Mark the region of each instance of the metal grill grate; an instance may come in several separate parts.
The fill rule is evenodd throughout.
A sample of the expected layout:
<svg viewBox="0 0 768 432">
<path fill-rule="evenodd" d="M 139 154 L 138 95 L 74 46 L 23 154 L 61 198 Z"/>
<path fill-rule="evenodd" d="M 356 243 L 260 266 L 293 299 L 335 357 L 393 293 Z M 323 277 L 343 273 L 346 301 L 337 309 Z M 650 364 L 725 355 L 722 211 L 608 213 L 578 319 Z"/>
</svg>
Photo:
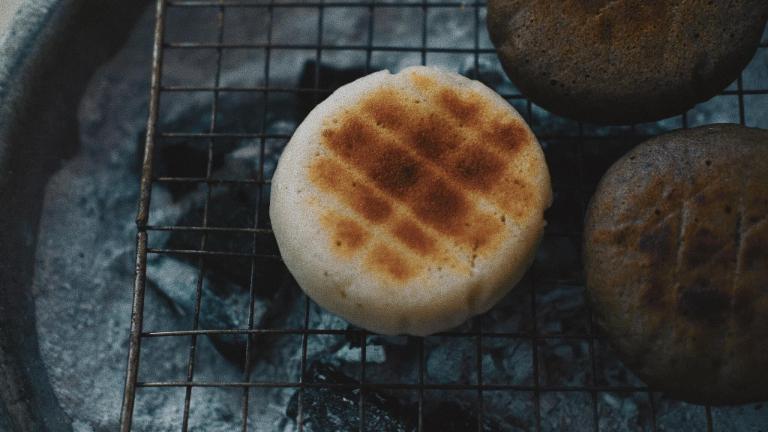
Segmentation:
<svg viewBox="0 0 768 432">
<path fill-rule="evenodd" d="M 592 431 L 601 429 L 601 395 L 605 393 L 632 393 L 646 396 L 651 419 L 644 429 L 656 431 L 660 396 L 647 387 L 603 380 L 602 339 L 596 334 L 587 308 L 583 326 L 577 331 L 550 331 L 544 323 L 552 305 L 545 291 L 552 284 L 568 287 L 578 297 L 584 284 L 580 273 L 563 275 L 537 258 L 514 299 L 525 298 L 529 327 L 508 329 L 486 325 L 487 315 L 476 318 L 465 328 L 435 336 L 436 340 L 472 343 L 475 359 L 472 383 L 432 383 L 428 378 L 424 339 L 414 338 L 418 359 L 416 382 L 381 384 L 366 380 L 369 333 L 358 329 L 310 329 L 311 300 L 304 298 L 304 322 L 301 328 L 257 328 L 253 314 L 260 265 L 282 265 L 274 251 L 261 250 L 259 238 L 272 235 L 266 215 L 271 174 L 264 168 L 268 142 L 286 142 L 291 134 L 266 131 L 271 99 L 280 93 L 297 94 L 316 103 L 333 88 L 321 88 L 320 74 L 324 55 L 330 52 L 362 53 L 366 72 L 372 71 L 374 54 L 384 52 L 417 56 L 420 64 L 430 64 L 430 54 L 458 54 L 471 57 L 470 78 L 480 78 L 480 55 L 494 55 L 494 50 L 482 44 L 484 2 L 379 2 L 285 2 L 157 0 L 148 129 L 145 144 L 138 216 L 136 272 L 128 364 L 120 430 L 131 430 L 136 395 L 152 387 L 171 387 L 185 390 L 181 430 L 188 430 L 193 392 L 202 387 L 240 388 L 242 392 L 242 416 L 232 421 L 244 430 L 249 430 L 249 399 L 255 388 L 298 388 L 297 427 L 304 429 L 305 390 L 318 387 L 358 389 L 359 431 L 366 430 L 366 395 L 376 390 L 416 392 L 417 431 L 428 430 L 430 419 L 423 414 L 429 391 L 455 391 L 475 398 L 477 430 L 484 431 L 484 418 L 488 413 L 486 398 L 493 392 L 515 392 L 530 396 L 532 411 L 531 430 L 552 430 L 544 413 L 547 395 L 560 394 L 587 399 L 589 408 L 585 415 Z M 513 104 L 533 127 L 547 153 L 556 194 L 555 207 L 569 206 L 580 220 L 595 183 L 604 169 L 625 149 L 660 131 L 647 125 L 601 128 L 560 119 L 555 127 L 538 119 L 543 113 L 520 94 L 503 90 L 498 91 Z M 147 257 L 153 255 L 187 255 L 196 257 L 198 275 L 194 291 L 194 315 L 190 329 L 182 330 L 145 331 L 143 327 L 145 294 L 147 282 Z M 213 257 L 228 257 L 250 261 L 248 324 L 246 328 L 211 329 L 201 328 L 202 289 L 207 260 Z M 327 335 L 357 340 L 361 347 L 358 383 L 319 383 L 306 380 L 308 338 Z M 214 335 L 243 335 L 246 343 L 241 382 L 199 381 L 195 377 L 199 337 Z M 302 342 L 299 380 L 270 381 L 251 375 L 254 338 L 259 335 L 294 335 Z M 201 223 L 187 226 L 150 224 L 150 197 L 157 184 L 201 185 L 205 191 Z M 164 338 L 186 338 L 189 342 L 186 375 L 181 381 L 139 381 L 141 342 Z M 531 346 L 532 381 L 520 383 L 501 383 L 488 377 L 483 358 L 489 341 L 523 340 Z M 212 100 L 207 130 L 191 132 L 160 129 L 161 99 L 169 94 L 210 93 Z M 159 143 L 173 138 L 206 141 L 205 174 L 201 176 L 160 176 L 152 168 Z M 169 51 L 214 50 L 215 67 L 210 85 L 170 84 L 163 83 L 164 58 Z M 436 9 L 471 11 L 474 27 L 471 45 L 464 48 L 432 47 L 428 42 L 428 12 Z M 251 226 L 219 227 L 208 218 L 214 187 L 241 187 L 257 196 Z M 219 178 L 214 175 L 214 147 L 223 139 L 254 140 L 259 148 L 258 166 L 249 178 Z M 379 8 L 420 10 L 420 43 L 395 46 L 375 43 L 374 25 Z M 218 129 L 220 107 L 226 102 L 221 95 L 237 92 L 260 95 L 263 106 L 260 132 L 226 132 Z M 185 41 L 165 41 L 166 25 L 170 9 L 204 8 L 215 12 L 215 42 Z M 309 50 L 314 52 L 314 84 L 309 87 L 271 86 L 270 66 L 275 50 Z M 328 8 L 353 8 L 368 12 L 367 39 L 359 44 L 327 44 L 324 40 L 324 17 Z M 237 49 L 258 50 L 264 57 L 263 85 L 242 87 L 222 84 L 222 54 Z M 560 383 L 550 379 L 547 351 L 560 340 L 586 345 L 585 381 Z M 283 12 L 298 8 L 317 10 L 316 34 L 313 43 L 292 44 L 273 41 L 273 22 L 276 11 Z M 231 43 L 225 40 L 226 16 L 241 13 L 248 8 L 266 14 L 265 41 Z M 768 95 L 768 88 L 745 89 L 741 78 L 720 95 L 735 98 L 729 118 L 744 124 L 765 126 L 765 119 L 749 116 L 744 98 Z M 579 224 L 552 222 L 544 239 L 556 247 L 576 245 L 570 256 L 578 264 Z M 150 246 L 150 237 L 160 232 L 198 232 L 200 246 L 189 250 Z M 212 250 L 207 243 L 213 234 L 232 234 L 250 236 L 251 250 Z M 711 407 L 700 407 L 698 416 L 708 432 L 715 430 Z M 689 114 L 666 122 L 669 129 L 689 126 Z M 768 44 L 762 43 L 758 56 L 763 55 Z M 599 155 L 599 164 L 589 161 Z"/>
</svg>

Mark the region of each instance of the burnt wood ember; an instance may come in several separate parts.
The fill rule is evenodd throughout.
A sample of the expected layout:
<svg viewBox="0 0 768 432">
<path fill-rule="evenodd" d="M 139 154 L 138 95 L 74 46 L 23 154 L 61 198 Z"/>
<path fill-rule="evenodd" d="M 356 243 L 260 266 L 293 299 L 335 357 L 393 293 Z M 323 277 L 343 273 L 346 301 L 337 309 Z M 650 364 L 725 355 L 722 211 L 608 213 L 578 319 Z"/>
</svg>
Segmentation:
<svg viewBox="0 0 768 432">
<path fill-rule="evenodd" d="M 286 416 L 298 422 L 299 410 L 299 398 L 303 398 L 301 403 L 302 407 L 303 430 L 308 432 L 333 431 L 358 431 L 360 427 L 359 405 L 361 389 L 349 387 L 359 384 L 358 380 L 350 377 L 333 365 L 315 361 L 306 372 L 306 381 L 315 384 L 325 384 L 338 387 L 307 387 L 302 397 L 298 389 L 292 396 L 286 409 Z M 411 398 L 402 398 L 391 395 L 382 390 L 366 390 L 363 397 L 365 406 L 365 430 L 388 432 L 416 431 L 418 422 L 418 401 Z M 477 407 L 470 402 L 463 402 L 456 398 L 447 397 L 436 400 L 431 400 L 424 403 L 424 416 L 423 431 L 428 432 L 465 432 L 478 427 L 478 418 Z M 503 430 L 493 417 L 483 418 L 482 429 L 490 432 Z"/>
</svg>

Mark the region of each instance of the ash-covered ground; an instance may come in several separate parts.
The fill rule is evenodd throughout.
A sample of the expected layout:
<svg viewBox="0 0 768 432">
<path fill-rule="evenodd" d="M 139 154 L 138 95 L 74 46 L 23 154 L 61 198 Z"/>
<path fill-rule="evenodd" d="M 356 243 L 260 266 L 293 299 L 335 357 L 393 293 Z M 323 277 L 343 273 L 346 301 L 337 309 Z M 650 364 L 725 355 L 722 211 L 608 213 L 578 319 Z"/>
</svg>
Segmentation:
<svg viewBox="0 0 768 432">
<path fill-rule="evenodd" d="M 95 75 L 79 109 L 81 153 L 64 164 L 48 185 L 40 231 L 34 287 L 41 352 L 60 403 L 73 420 L 75 432 L 117 430 L 126 362 L 135 251 L 135 217 L 147 103 L 152 14 L 146 13 L 125 48 Z M 589 331 L 588 315 L 583 298 L 578 239 L 585 197 L 578 193 L 580 183 L 588 192 L 612 161 L 639 141 L 635 133 L 653 134 L 682 126 L 681 117 L 633 128 L 585 126 L 581 132 L 604 138 L 582 141 L 583 159 L 578 156 L 578 124 L 532 107 L 530 122 L 539 136 L 561 136 L 542 140 L 553 177 L 557 200 L 548 214 L 550 234 L 543 242 L 532 275 L 484 317 L 459 329 L 469 333 L 466 337 L 429 337 L 424 340 L 424 382 L 446 384 L 534 384 L 532 340 L 483 336 L 479 377 L 476 338 L 470 333 L 480 325 L 485 332 L 529 332 L 536 323 L 539 332 L 575 335 Z M 196 257 L 149 255 L 145 331 L 191 329 L 195 288 L 201 280 L 200 329 L 242 328 L 248 326 L 248 285 L 254 282 L 254 326 L 262 328 L 298 328 L 303 326 L 308 302 L 278 262 L 258 259 L 252 275 L 249 258 L 206 259 L 201 277 Z M 315 50 L 271 49 L 268 78 L 265 71 L 266 50 L 241 48 L 223 50 L 221 86 L 313 87 L 316 79 L 323 88 L 334 88 L 365 73 L 366 51 L 323 50 L 317 79 Z M 309 389 L 300 396 L 294 388 L 253 388 L 249 394 L 248 420 L 251 430 L 295 431 L 300 404 L 306 431 L 359 430 L 359 389 Z M 425 390 L 423 396 L 423 430 L 472 430 L 481 422 L 484 430 L 535 431 L 534 394 L 529 391 L 484 390 L 481 404 L 476 390 Z M 545 339 L 536 346 L 540 384 L 556 386 L 641 386 L 601 341 L 594 346 L 597 376 L 593 375 L 587 340 Z M 262 93 L 220 92 L 216 132 L 290 134 L 315 102 L 311 94 L 271 93 L 266 101 Z M 647 393 L 606 392 L 595 394 L 600 430 L 650 431 L 653 406 L 660 431 L 700 431 L 705 429 L 705 408 L 654 396 L 652 405 Z M 305 381 L 354 384 L 360 380 L 361 338 L 341 335 L 308 336 Z M 268 139 L 262 155 L 259 139 L 216 139 L 212 165 L 214 177 L 233 179 L 269 177 L 286 139 Z M 415 384 L 419 383 L 419 344 L 416 338 L 367 336 L 365 381 Z M 266 205 L 269 190 L 250 185 L 212 188 L 207 222 L 212 226 L 269 227 Z M 296 335 L 272 335 L 253 338 L 251 381 L 296 382 L 301 372 L 302 338 Z M 243 389 L 194 388 L 191 401 L 190 430 L 235 431 L 242 422 Z M 418 427 L 418 390 L 378 390 L 365 393 L 365 423 L 370 431 L 411 431 Z M 249 378 L 243 371 L 244 336 L 199 337 L 194 380 L 236 382 Z M 149 223 L 159 225 L 200 225 L 206 188 L 155 183 Z M 589 392 L 542 392 L 540 406 L 542 431 L 593 430 L 593 395 Z M 134 430 L 163 431 L 180 430 L 185 388 L 140 388 L 134 415 Z M 190 337 L 143 339 L 140 381 L 185 381 Z M 166 132 L 209 131 L 211 123 L 212 92 L 173 92 L 161 98 L 160 130 Z M 208 141 L 178 138 L 158 140 L 155 175 L 198 177 L 205 175 Z M 166 50 L 163 84 L 213 86 L 217 53 L 215 49 Z M 427 42 L 430 47 L 474 47 L 473 7 L 428 9 Z M 373 44 L 420 47 L 421 8 L 380 7 L 374 17 Z M 368 33 L 368 8 L 324 8 L 323 45 L 365 45 Z M 169 8 L 167 41 L 215 41 L 217 37 L 215 8 Z M 478 55 L 478 71 L 473 54 L 427 53 L 426 63 L 477 76 L 500 92 L 514 92 L 493 54 Z M 311 44 L 317 42 L 318 8 L 274 8 L 273 44 Z M 223 38 L 226 43 L 266 42 L 267 9 L 228 8 Z M 712 410 L 715 431 L 766 431 L 768 411 L 762 404 Z M 693 109 L 687 117 L 688 125 L 739 120 L 738 97 L 722 95 Z M 248 233 L 241 235 L 208 235 L 207 249 L 275 254 L 274 239 Z M 421 62 L 421 52 L 373 51 L 371 68 L 396 70 Z M 149 233 L 151 247 L 199 249 L 200 234 Z M 768 86 L 768 56 L 763 48 L 744 75 L 745 89 Z M 750 125 L 768 126 L 766 95 L 745 97 L 746 118 Z M 346 329 L 348 324 L 309 303 L 310 329 Z M 479 37 L 481 47 L 491 47 L 484 30 Z M 524 100 L 512 103 L 527 116 Z"/>
</svg>

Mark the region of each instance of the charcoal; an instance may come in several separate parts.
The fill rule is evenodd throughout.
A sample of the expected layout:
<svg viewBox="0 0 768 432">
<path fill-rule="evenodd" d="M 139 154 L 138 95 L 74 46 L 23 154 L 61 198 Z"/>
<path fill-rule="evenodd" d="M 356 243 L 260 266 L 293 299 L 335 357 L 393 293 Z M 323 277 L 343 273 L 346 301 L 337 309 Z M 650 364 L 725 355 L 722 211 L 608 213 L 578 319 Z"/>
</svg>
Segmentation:
<svg viewBox="0 0 768 432">
<path fill-rule="evenodd" d="M 282 312 L 276 313 L 269 323 L 274 328 L 288 328 L 295 329 L 304 327 L 306 318 L 306 325 L 308 329 L 343 330 L 350 328 L 350 324 L 342 318 L 323 309 L 313 302 L 307 300 L 306 295 L 299 295 L 302 291 L 295 279 L 286 271 L 281 283 L 280 292 L 288 293 L 289 300 L 282 303 Z M 341 337 L 346 341 L 359 346 L 359 337 L 355 335 L 345 335 Z M 326 352 L 328 347 L 323 347 L 314 351 L 321 352 Z M 311 337 L 307 344 L 312 344 Z"/>
<path fill-rule="evenodd" d="M 303 430 L 307 432 L 346 431 L 358 431 L 360 419 L 359 412 L 360 389 L 310 387 L 305 389 L 302 401 Z M 404 414 L 407 408 L 396 398 L 368 390 L 365 394 L 365 430 L 387 432 L 414 431 L 415 418 Z M 308 382 L 323 384 L 354 384 L 358 382 L 331 365 L 318 362 L 312 365 L 306 373 Z M 296 423 L 298 417 L 300 392 L 296 391 L 290 400 L 286 409 L 286 415 Z"/>
<path fill-rule="evenodd" d="M 483 376 L 483 382 L 487 384 L 533 384 L 534 380 L 533 371 L 533 357 L 531 340 L 523 338 L 491 337 L 485 336 L 483 340 L 483 356 L 482 360 Z"/>
<path fill-rule="evenodd" d="M 424 413 L 424 432 L 460 432 L 477 430 L 478 420 L 477 411 L 459 402 L 451 400 L 445 400 L 435 403 L 428 403 Z M 499 430 L 489 425 L 486 428 L 485 421 L 483 430 L 488 431 Z"/>
<path fill-rule="evenodd" d="M 170 142 L 156 139 L 156 153 L 153 159 L 153 172 L 159 176 L 190 177 L 199 177 L 204 175 L 206 170 L 208 154 L 208 140 L 204 140 L 189 138 L 181 139 Z M 169 105 L 165 111 L 158 127 L 162 132 L 179 132 L 204 131 L 209 128 L 211 113 L 208 104 L 196 103 Z M 233 140 L 220 140 L 213 146 L 212 159 L 214 164 L 221 163 L 226 154 L 233 150 Z M 142 129 L 136 136 L 136 171 L 140 172 L 144 155 L 144 150 L 146 135 L 146 129 Z M 164 186 L 177 198 L 193 190 L 195 185 L 187 183 L 171 183 Z"/>
<path fill-rule="evenodd" d="M 249 296 L 237 287 L 204 275 L 200 288 L 201 288 L 201 304 L 198 328 L 205 329 L 247 328 Z M 195 309 L 195 298 L 198 275 L 197 268 L 185 262 L 172 258 L 160 256 L 148 261 L 148 279 L 154 287 L 167 298 L 176 312 L 183 316 L 193 317 Z M 211 338 L 214 345 L 224 356 L 239 363 L 244 353 L 244 337 L 240 335 L 213 335 Z M 268 306 L 266 302 L 260 299 L 254 303 L 254 323 L 259 324 L 265 319 Z M 217 290 L 212 289 L 216 284 Z"/>
<path fill-rule="evenodd" d="M 307 387 L 304 391 L 302 406 L 303 429 L 308 432 L 319 431 L 358 431 L 360 426 L 359 408 L 360 390 L 356 388 L 322 387 Z M 413 397 L 394 396 L 382 390 L 365 390 L 364 401 L 365 420 L 364 431 L 413 431 L 417 429 L 418 421 L 417 400 Z M 463 399 L 462 394 L 453 394 L 446 392 L 429 398 L 423 404 L 423 431 L 428 432 L 462 432 L 478 429 L 478 415 L 477 406 Z M 326 362 L 314 362 L 307 371 L 304 381 L 316 384 L 356 385 L 360 382 L 349 376 L 339 368 Z M 286 416 L 296 422 L 298 417 L 299 397 L 300 392 L 298 389 L 291 398 L 286 409 Z M 503 430 L 497 417 L 485 415 L 482 420 L 482 430 L 491 432 Z"/>
<path fill-rule="evenodd" d="M 467 384 L 476 380 L 477 364 L 475 338 L 470 336 L 466 337 L 447 337 L 433 336 L 425 339 L 425 378 L 427 382 L 444 384 L 448 383 L 455 384 Z"/>
<path fill-rule="evenodd" d="M 589 320 L 585 297 L 584 287 L 579 285 L 566 285 L 554 283 L 544 283 L 539 286 L 536 297 L 539 331 L 550 333 L 562 333 L 583 335 L 589 333 Z"/>
<path fill-rule="evenodd" d="M 402 336 L 369 336 L 367 341 L 366 358 L 366 379 L 372 382 L 389 383 L 404 383 L 413 384 L 419 382 L 419 338 Z"/>
<path fill-rule="evenodd" d="M 258 195 L 247 188 L 223 187 L 212 189 L 208 211 L 209 225 L 220 227 L 246 227 L 253 226 L 254 210 L 257 206 Z M 279 254 L 274 237 L 269 234 L 257 234 L 255 240 L 252 234 L 211 232 L 206 235 L 205 249 L 209 251 L 248 253 L 253 251 L 257 254 L 275 256 Z M 205 268 L 217 277 L 247 290 L 250 284 L 251 272 L 250 259 L 211 255 L 205 257 Z M 268 258 L 260 258 L 256 260 L 254 278 L 260 295 L 268 297 L 274 294 L 283 269 L 283 265 L 275 265 L 276 260 Z M 196 231 L 174 231 L 168 237 L 164 246 L 171 249 L 192 250 L 201 249 L 201 233 Z M 191 200 L 191 206 L 172 224 L 182 226 L 194 226 L 200 224 L 204 210 L 205 192 L 201 192 Z M 183 255 L 179 258 L 195 265 L 199 262 L 199 257 L 194 255 Z"/>
<path fill-rule="evenodd" d="M 588 340 L 584 339 L 545 339 L 538 342 L 540 382 L 547 385 L 559 385 L 578 386 L 587 385 L 591 380 L 591 365 Z"/>
<path fill-rule="evenodd" d="M 212 274 L 203 274 L 201 285 L 201 303 L 198 329 L 223 329 L 248 328 L 248 321 L 250 292 Z M 195 297 L 199 274 L 197 267 L 183 261 L 164 256 L 156 256 L 147 261 L 147 275 L 150 286 L 154 288 L 166 298 L 178 314 L 189 318 L 190 325 L 195 309 Z M 294 292 L 291 286 L 276 281 L 277 290 L 270 298 L 255 297 L 253 307 L 253 327 L 265 327 L 276 317 L 286 313 L 286 309 L 293 303 Z M 223 356 L 236 364 L 243 364 L 246 344 L 246 335 L 210 335 L 213 344 Z"/>
<path fill-rule="evenodd" d="M 464 391 L 448 390 L 444 391 L 428 390 L 424 394 L 423 413 L 423 432 L 456 432 L 477 431 L 479 425 L 481 430 L 485 432 L 508 431 L 509 427 L 501 426 L 510 422 L 503 422 L 498 413 L 485 410 L 481 420 L 479 416 L 479 406 L 476 399 L 477 393 L 473 391 Z"/>
<path fill-rule="evenodd" d="M 599 417 L 598 423 L 600 430 L 652 430 L 652 415 L 649 397 L 648 393 L 601 393 L 597 401 L 597 405 Z"/>
<path fill-rule="evenodd" d="M 587 392 L 543 392 L 540 396 L 541 430 L 546 431 L 585 431 L 594 430 L 591 395 Z"/>
<path fill-rule="evenodd" d="M 212 178 L 257 178 L 261 140 L 255 139 L 223 136 L 210 139 L 195 137 L 170 137 L 156 138 L 156 151 L 153 161 L 153 173 L 157 176 L 184 177 L 206 177 L 210 146 Z M 303 108 L 297 108 L 297 95 L 286 93 L 274 93 L 269 95 L 269 112 L 263 113 L 267 102 L 262 95 L 255 97 L 247 92 L 229 92 L 219 96 L 214 132 L 221 133 L 254 133 L 289 134 L 304 116 Z M 163 106 L 162 115 L 157 128 L 162 132 L 183 133 L 210 132 L 212 124 L 211 101 L 198 97 Z M 163 184 L 171 193 L 175 200 L 196 190 L 196 184 L 180 182 Z M 136 157 L 133 168 L 139 173 L 142 165 L 146 135 L 146 130 L 141 130 L 136 136 Z M 265 151 L 264 173 L 273 173 L 280 152 Z M 255 149 L 250 152 L 242 152 L 247 145 Z"/>
</svg>

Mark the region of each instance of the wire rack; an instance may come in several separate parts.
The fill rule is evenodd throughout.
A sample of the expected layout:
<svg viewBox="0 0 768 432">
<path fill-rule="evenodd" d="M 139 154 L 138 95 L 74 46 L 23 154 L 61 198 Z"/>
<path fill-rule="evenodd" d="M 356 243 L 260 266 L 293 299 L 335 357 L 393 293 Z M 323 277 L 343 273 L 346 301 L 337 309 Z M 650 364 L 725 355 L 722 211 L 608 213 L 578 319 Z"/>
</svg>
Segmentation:
<svg viewBox="0 0 768 432">
<path fill-rule="evenodd" d="M 254 301 L 258 283 L 257 268 L 266 261 L 282 266 L 279 255 L 258 249 L 257 237 L 272 235 L 266 219 L 270 179 L 263 162 L 268 141 L 287 142 L 290 133 L 248 132 L 221 132 L 217 126 L 219 110 L 226 101 L 220 96 L 226 92 L 244 92 L 262 95 L 264 120 L 270 111 L 270 97 L 282 93 L 297 94 L 315 103 L 333 89 L 321 88 L 320 69 L 327 52 L 357 52 L 364 56 L 366 71 L 371 71 L 375 53 L 390 52 L 417 57 L 417 63 L 428 64 L 431 54 L 463 54 L 475 65 L 468 74 L 477 79 L 481 55 L 494 55 L 494 50 L 482 42 L 484 2 L 416 1 L 350 1 L 336 2 L 157 0 L 148 126 L 145 143 L 138 214 L 136 220 L 138 228 L 135 279 L 128 362 L 121 419 L 121 431 L 131 431 L 136 395 L 147 388 L 173 387 L 185 390 L 181 429 L 187 431 L 193 391 L 202 387 L 236 388 L 242 390 L 242 417 L 232 421 L 244 431 L 249 429 L 249 396 L 255 388 L 295 388 L 299 392 L 297 428 L 303 430 L 303 394 L 307 389 L 321 387 L 358 389 L 359 431 L 366 430 L 366 394 L 373 391 L 407 390 L 417 393 L 418 430 L 428 430 L 430 419 L 424 416 L 425 393 L 432 391 L 461 391 L 473 398 L 479 432 L 484 430 L 485 398 L 492 392 L 519 392 L 530 396 L 532 412 L 531 430 L 548 430 L 541 400 L 553 392 L 587 400 L 587 430 L 600 431 L 602 410 L 599 396 L 605 392 L 646 394 L 651 420 L 644 430 L 657 431 L 659 395 L 643 385 L 610 382 L 600 379 L 602 340 L 593 327 L 591 316 L 586 308 L 584 325 L 577 331 L 549 331 L 540 319 L 548 300 L 541 292 L 550 284 L 570 285 L 580 297 L 584 282 L 580 273 L 562 275 L 537 260 L 517 291 L 523 291 L 530 326 L 524 329 L 501 330 L 484 325 L 485 316 L 477 317 L 463 330 L 439 334 L 441 340 L 459 339 L 472 344 L 476 361 L 473 382 L 441 384 L 427 381 L 424 339 L 415 338 L 419 357 L 417 383 L 380 384 L 366 380 L 368 333 L 358 329 L 333 330 L 309 328 L 310 299 L 305 297 L 304 325 L 300 328 L 256 328 L 254 317 Z M 577 245 L 571 254 L 578 263 L 581 238 L 579 222 L 594 186 L 605 168 L 628 148 L 659 131 L 642 125 L 613 128 L 601 128 L 574 122 L 567 128 L 551 128 L 536 120 L 541 110 L 515 91 L 501 93 L 527 118 L 545 147 L 555 187 L 555 208 L 569 208 L 574 224 L 551 221 L 543 243 Z M 198 273 L 194 297 L 194 315 L 190 329 L 146 332 L 143 327 L 148 255 L 196 256 Z M 202 287 L 206 262 L 211 257 L 231 257 L 250 261 L 248 326 L 244 328 L 211 329 L 201 328 Z M 317 335 L 340 335 L 360 341 L 360 377 L 357 383 L 317 383 L 306 380 L 308 338 Z M 242 380 L 238 382 L 200 381 L 195 379 L 199 338 L 217 334 L 245 335 L 246 341 Z M 150 197 L 155 184 L 200 184 L 206 191 L 201 224 L 192 226 L 150 225 Z M 296 381 L 266 381 L 251 375 L 253 336 L 266 334 L 296 336 L 301 342 L 301 370 Z M 527 340 L 531 347 L 532 382 L 503 384 L 484 377 L 483 354 L 488 340 Z M 139 381 L 139 373 L 142 341 L 164 338 L 185 338 L 188 342 L 186 379 L 179 381 Z M 168 94 L 185 92 L 210 93 L 212 104 L 207 130 L 194 132 L 159 130 L 160 100 Z M 158 141 L 176 138 L 198 139 L 207 143 L 205 176 L 158 176 L 152 168 Z M 162 79 L 166 52 L 208 48 L 216 53 L 212 85 L 166 84 Z M 252 226 L 218 227 L 208 219 L 212 187 L 241 186 L 257 196 Z M 257 173 L 249 178 L 226 179 L 214 177 L 213 162 L 214 147 L 221 139 L 246 139 L 258 141 L 260 156 Z M 550 341 L 579 341 L 587 347 L 583 367 L 587 369 L 587 380 L 577 383 L 556 383 L 546 378 L 548 366 L 542 361 Z M 470 44 L 463 47 L 430 47 L 428 13 L 437 9 L 469 11 L 475 29 Z M 315 55 L 314 85 L 308 87 L 270 86 L 270 65 L 276 50 L 312 50 Z M 405 46 L 375 44 L 374 23 L 381 8 L 420 11 L 419 43 Z M 215 42 L 165 40 L 169 9 L 204 8 L 215 13 Z M 328 8 L 353 8 L 368 15 L 367 39 L 357 44 L 324 44 L 324 17 Z M 222 84 L 222 54 L 235 49 L 260 50 L 264 56 L 263 85 L 245 87 Z M 292 44 L 273 41 L 273 19 L 276 13 L 289 13 L 294 8 L 316 9 L 317 19 L 313 43 Z M 750 98 L 768 94 L 768 89 L 745 88 L 741 77 L 721 94 L 726 120 L 765 127 L 765 118 L 750 115 Z M 259 42 L 227 42 L 224 37 L 227 14 L 239 14 L 246 10 L 256 10 L 265 17 L 264 39 Z M 199 248 L 173 249 L 150 246 L 149 237 L 157 232 L 190 231 L 200 234 Z M 208 237 L 216 232 L 252 236 L 251 251 L 209 250 Z M 697 408 L 703 430 L 717 429 L 709 406 Z M 666 122 L 670 129 L 689 126 L 691 116 L 689 112 Z M 768 44 L 762 43 L 759 56 Z"/>
</svg>

